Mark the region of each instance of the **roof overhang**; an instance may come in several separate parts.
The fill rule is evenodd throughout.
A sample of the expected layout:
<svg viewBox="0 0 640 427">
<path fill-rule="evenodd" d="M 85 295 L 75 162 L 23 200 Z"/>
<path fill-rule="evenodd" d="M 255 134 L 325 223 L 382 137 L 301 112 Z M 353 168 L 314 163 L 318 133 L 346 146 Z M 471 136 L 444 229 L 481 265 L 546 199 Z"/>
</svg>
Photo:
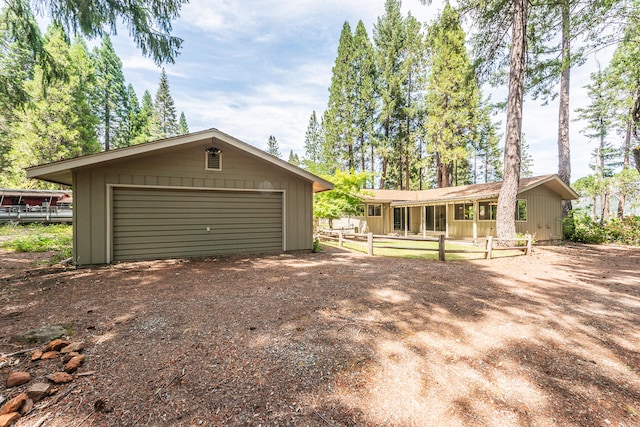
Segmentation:
<svg viewBox="0 0 640 427">
<path fill-rule="evenodd" d="M 409 199 L 411 192 L 404 192 L 406 199 L 397 198 L 392 200 L 387 197 L 363 197 L 364 203 L 390 203 L 392 207 L 405 207 L 431 205 L 449 203 L 454 203 L 471 202 L 498 198 L 499 194 L 499 183 L 484 184 L 470 185 L 458 187 L 449 187 L 453 192 L 452 194 L 443 194 L 442 191 L 447 189 L 442 189 L 424 190 L 418 193 L 416 198 Z M 562 200 L 575 200 L 579 198 L 578 194 L 561 180 L 557 174 L 535 177 L 521 179 L 517 194 L 521 194 L 534 188 L 541 186 L 545 187 L 559 195 Z M 455 191 L 457 188 L 465 189 L 462 191 Z M 398 194 L 404 193 L 399 191 Z"/>
<path fill-rule="evenodd" d="M 311 182 L 313 186 L 313 192 L 320 192 L 333 189 L 332 183 L 313 174 L 220 131 L 214 128 L 207 130 L 193 133 L 104 152 L 78 157 L 72 159 L 26 168 L 27 177 L 65 185 L 71 186 L 73 181 L 73 171 L 80 168 L 95 166 L 142 155 L 166 149 L 178 147 L 210 140 L 218 140 L 231 146 L 254 156 L 278 168 Z"/>
</svg>

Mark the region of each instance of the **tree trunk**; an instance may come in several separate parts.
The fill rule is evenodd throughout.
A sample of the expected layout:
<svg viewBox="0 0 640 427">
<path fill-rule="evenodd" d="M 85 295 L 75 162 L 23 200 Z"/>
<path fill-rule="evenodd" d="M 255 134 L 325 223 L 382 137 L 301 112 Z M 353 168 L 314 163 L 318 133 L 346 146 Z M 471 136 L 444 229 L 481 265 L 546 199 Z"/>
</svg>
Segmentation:
<svg viewBox="0 0 640 427">
<path fill-rule="evenodd" d="M 626 200 L 626 196 L 622 191 L 618 196 L 617 216 L 618 218 L 622 218 L 624 217 L 624 213 Z"/>
<path fill-rule="evenodd" d="M 105 151 L 110 151 L 110 113 L 111 115 L 110 106 L 109 93 L 108 89 L 105 93 L 105 115 L 104 119 L 105 119 L 104 125 L 105 133 Z"/>
<path fill-rule="evenodd" d="M 633 126 L 632 127 L 633 132 L 636 139 L 640 139 L 640 84 L 637 89 L 635 102 L 631 114 Z M 633 149 L 633 155 L 635 162 L 636 169 L 640 172 L 640 144 Z"/>
<path fill-rule="evenodd" d="M 510 62 L 509 91 L 507 103 L 507 118 L 504 163 L 504 178 L 499 195 L 496 223 L 497 239 L 513 239 L 516 233 L 515 226 L 515 212 L 520 173 L 520 152 L 522 129 L 522 116 L 524 85 L 524 78 L 526 43 L 527 5 L 528 0 L 514 0 L 513 6 L 512 39 L 510 50 Z"/>
<path fill-rule="evenodd" d="M 631 142 L 632 124 L 632 112 L 630 109 L 626 128 L 625 139 L 623 149 L 623 170 L 629 169 L 630 165 Z M 617 215 L 618 218 L 623 218 L 624 214 L 626 199 L 626 195 L 621 190 L 618 198 Z"/>
<path fill-rule="evenodd" d="M 601 224 L 608 222 L 610 218 L 610 193 L 608 188 L 605 188 L 601 199 L 602 209 L 602 213 L 600 221 Z"/>
<path fill-rule="evenodd" d="M 570 155 L 569 128 L 569 100 L 570 78 L 570 19 L 569 0 L 563 0 L 560 5 L 562 18 L 562 69 L 560 83 L 559 117 L 558 132 L 558 149 L 559 161 L 558 174 L 560 178 L 565 184 L 570 185 L 571 172 Z M 564 218 L 572 207 L 570 200 L 563 201 L 563 216 Z"/>
</svg>

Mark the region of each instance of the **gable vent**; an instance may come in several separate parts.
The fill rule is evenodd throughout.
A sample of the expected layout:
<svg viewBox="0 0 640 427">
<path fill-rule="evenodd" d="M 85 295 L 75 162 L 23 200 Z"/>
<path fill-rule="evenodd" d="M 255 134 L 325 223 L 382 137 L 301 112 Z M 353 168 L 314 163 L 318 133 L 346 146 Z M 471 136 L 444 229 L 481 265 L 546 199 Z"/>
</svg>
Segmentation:
<svg viewBox="0 0 640 427">
<path fill-rule="evenodd" d="M 206 152 L 206 169 L 209 170 L 221 170 L 221 153 L 214 153 Z"/>
</svg>

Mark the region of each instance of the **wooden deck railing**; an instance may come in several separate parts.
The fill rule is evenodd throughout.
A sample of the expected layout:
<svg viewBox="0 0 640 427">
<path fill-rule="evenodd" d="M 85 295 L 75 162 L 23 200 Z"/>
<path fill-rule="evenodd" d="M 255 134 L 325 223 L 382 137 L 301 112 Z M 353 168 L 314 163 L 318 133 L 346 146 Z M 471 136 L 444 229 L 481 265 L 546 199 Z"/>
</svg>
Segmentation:
<svg viewBox="0 0 640 427">
<path fill-rule="evenodd" d="M 71 222 L 73 218 L 73 211 L 71 207 L 51 206 L 38 206 L 16 205 L 4 205 L 0 207 L 0 224 L 8 222 L 26 223 L 33 222 Z"/>
<path fill-rule="evenodd" d="M 446 241 L 459 241 L 459 239 L 447 239 L 442 235 L 435 237 L 403 237 L 387 235 L 375 235 L 371 233 L 364 234 L 360 233 L 354 233 L 343 230 L 325 230 L 318 231 L 318 238 L 326 240 L 337 241 L 339 247 L 343 247 L 345 241 L 361 245 L 368 255 L 374 256 L 374 248 L 377 248 L 432 252 L 438 251 L 438 260 L 445 261 L 447 253 L 477 253 L 484 254 L 484 259 L 492 259 L 494 251 L 512 250 L 518 250 L 523 252 L 523 255 L 531 255 L 532 247 L 532 235 L 527 235 L 522 238 L 508 239 L 507 242 L 524 242 L 524 246 L 511 246 L 498 244 L 505 241 L 505 239 L 499 241 L 495 238 L 489 235 L 485 240 L 485 245 L 484 249 L 472 248 L 474 249 L 446 249 Z M 408 241 L 437 242 L 437 248 L 419 248 L 412 246 L 383 245 L 390 240 Z M 379 243 L 374 246 L 375 242 Z"/>
</svg>

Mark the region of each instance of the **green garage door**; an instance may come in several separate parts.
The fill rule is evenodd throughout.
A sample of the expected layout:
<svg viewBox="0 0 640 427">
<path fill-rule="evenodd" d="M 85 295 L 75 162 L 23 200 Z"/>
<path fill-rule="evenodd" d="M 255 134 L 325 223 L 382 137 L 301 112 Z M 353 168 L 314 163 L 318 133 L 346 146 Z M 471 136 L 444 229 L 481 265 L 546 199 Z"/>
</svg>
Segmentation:
<svg viewBox="0 0 640 427">
<path fill-rule="evenodd" d="M 112 228 L 114 261 L 167 258 L 278 251 L 283 249 L 283 230 L 282 193 L 179 190 L 131 188 L 113 188 L 113 215 Z"/>
</svg>

